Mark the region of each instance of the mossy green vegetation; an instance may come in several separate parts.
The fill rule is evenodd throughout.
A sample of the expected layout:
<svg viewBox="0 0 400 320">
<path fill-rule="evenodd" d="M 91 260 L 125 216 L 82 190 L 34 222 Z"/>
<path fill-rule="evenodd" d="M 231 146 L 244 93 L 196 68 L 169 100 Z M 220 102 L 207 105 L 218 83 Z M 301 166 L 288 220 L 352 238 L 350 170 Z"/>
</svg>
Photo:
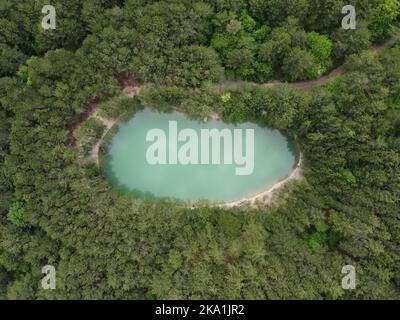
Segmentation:
<svg viewBox="0 0 400 320">
<path fill-rule="evenodd" d="M 16 226 L 20 228 L 24 228 L 30 225 L 24 220 L 25 210 L 23 203 L 19 202 L 15 202 L 10 206 L 7 217 L 10 222 Z"/>
<path fill-rule="evenodd" d="M 400 108 L 400 49 L 398 45 L 377 55 L 360 52 L 392 35 L 399 22 L 398 0 L 354 1 L 360 20 L 357 29 L 349 32 L 339 29 L 342 1 L 331 1 L 329 9 L 323 2 L 267 0 L 190 2 L 186 1 L 96 0 L 53 1 L 58 13 L 58 29 L 49 32 L 39 29 L 42 1 L 6 1 L 0 8 L 0 299 L 342 299 L 398 299 L 400 295 L 400 228 L 399 224 Z M 126 100 L 105 102 L 121 93 L 121 77 L 136 78 L 153 87 L 152 92 L 138 97 L 145 103 L 167 109 L 178 104 L 194 117 L 202 117 L 212 109 L 228 121 L 237 122 L 256 119 L 268 126 L 286 130 L 296 135 L 305 160 L 305 181 L 294 185 L 291 193 L 280 199 L 277 206 L 240 207 L 226 210 L 205 205 L 192 209 L 169 202 L 156 202 L 124 195 L 111 188 L 96 165 L 80 163 L 77 149 L 71 146 L 71 121 L 85 112 L 93 102 L 103 102 L 105 114 L 115 115 L 118 107 L 125 108 Z M 347 59 L 346 72 L 322 87 L 301 91 L 288 84 L 265 88 L 238 85 L 236 89 L 217 90 L 224 77 L 262 82 L 267 79 L 304 80 L 321 73 L 320 66 L 336 65 Z M 49 263 L 57 268 L 57 290 L 41 290 L 41 267 Z M 346 291 L 341 288 L 342 266 L 352 264 L 357 270 L 357 290 Z M 82 128 L 95 137 L 100 135 L 101 125 L 91 121 Z"/>
</svg>

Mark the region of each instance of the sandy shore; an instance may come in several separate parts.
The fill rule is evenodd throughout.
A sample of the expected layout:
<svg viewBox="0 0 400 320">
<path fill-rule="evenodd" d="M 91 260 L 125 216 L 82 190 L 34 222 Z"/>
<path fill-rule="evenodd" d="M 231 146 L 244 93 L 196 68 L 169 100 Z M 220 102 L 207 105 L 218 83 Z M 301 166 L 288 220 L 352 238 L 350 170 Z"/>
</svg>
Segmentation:
<svg viewBox="0 0 400 320">
<path fill-rule="evenodd" d="M 249 205 L 254 206 L 258 202 L 265 204 L 272 204 L 274 201 L 274 195 L 278 194 L 280 190 L 281 190 L 291 181 L 304 179 L 303 172 L 303 155 L 300 153 L 298 162 L 295 168 L 287 177 L 279 181 L 272 186 L 265 190 L 252 196 L 243 198 L 235 201 L 212 205 L 210 205 L 225 208 L 230 208 L 243 205 Z M 104 138 L 114 125 L 120 121 L 122 115 L 115 119 L 108 119 L 101 117 L 98 113 L 99 111 L 97 107 L 90 117 L 98 120 L 104 124 L 106 128 L 105 129 L 102 136 L 90 152 L 90 156 L 95 162 L 98 167 L 100 163 L 99 158 L 99 149 L 104 139 Z M 219 114 L 214 112 L 210 115 L 209 120 L 220 120 Z"/>
<path fill-rule="evenodd" d="M 105 127 L 105 129 L 101 137 L 92 149 L 90 153 L 90 158 L 92 158 L 95 162 L 98 167 L 100 166 L 100 162 L 99 151 L 100 147 L 102 144 L 105 137 L 108 133 L 120 120 L 124 115 L 124 113 L 118 117 L 114 119 L 105 118 L 100 116 L 98 106 L 89 118 L 94 118 L 103 123 Z M 139 94 L 140 91 L 140 87 L 127 86 L 123 90 L 123 94 L 124 96 L 132 98 Z"/>
<path fill-rule="evenodd" d="M 275 184 L 264 191 L 261 192 L 249 197 L 243 198 L 239 200 L 220 204 L 215 206 L 225 208 L 230 208 L 242 205 L 247 205 L 254 206 L 258 202 L 265 204 L 272 204 L 274 201 L 274 195 L 278 194 L 289 182 L 297 180 L 304 180 L 303 171 L 303 165 L 304 161 L 303 154 L 300 153 L 298 162 L 296 166 L 292 172 L 285 179 L 281 180 Z"/>
<path fill-rule="evenodd" d="M 99 151 L 100 147 L 102 144 L 105 137 L 114 125 L 119 122 L 119 121 L 123 115 L 120 115 L 118 118 L 114 119 L 107 119 L 102 117 L 98 115 L 98 110 L 96 110 L 92 116 L 94 118 L 98 120 L 104 124 L 105 128 L 105 129 L 101 137 L 97 142 L 90 152 L 90 156 L 95 162 L 98 167 L 100 166 Z"/>
<path fill-rule="evenodd" d="M 275 199 L 274 195 L 277 195 L 290 181 L 299 180 L 304 180 L 303 169 L 304 158 L 302 153 L 300 153 L 298 162 L 296 166 L 292 172 L 285 178 L 279 181 L 272 186 L 265 190 L 249 197 L 246 197 L 238 200 L 215 205 L 216 207 L 230 208 L 242 205 L 249 205 L 254 206 L 258 202 L 266 204 L 272 204 Z M 210 115 L 209 120 L 220 120 L 219 113 L 214 112 Z"/>
</svg>

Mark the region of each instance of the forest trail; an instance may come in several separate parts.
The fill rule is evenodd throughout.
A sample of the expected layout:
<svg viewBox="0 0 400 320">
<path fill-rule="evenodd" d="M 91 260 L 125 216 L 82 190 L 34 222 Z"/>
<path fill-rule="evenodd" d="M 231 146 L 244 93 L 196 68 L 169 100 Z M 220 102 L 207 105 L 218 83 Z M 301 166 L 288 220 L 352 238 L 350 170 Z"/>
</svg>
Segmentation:
<svg viewBox="0 0 400 320">
<path fill-rule="evenodd" d="M 90 157 L 96 162 L 97 167 L 100 167 L 100 158 L 99 154 L 100 148 L 103 143 L 104 139 L 109 132 L 120 120 L 124 115 L 124 113 L 118 117 L 113 119 L 101 117 L 99 114 L 99 108 L 100 104 L 97 104 L 95 108 L 93 108 L 92 112 L 86 120 L 90 118 L 93 118 L 101 122 L 105 127 L 105 129 L 102 135 L 92 149 L 90 153 Z M 140 91 L 140 87 L 126 86 L 122 91 L 124 96 L 132 98 L 137 95 Z"/>
<path fill-rule="evenodd" d="M 71 125 L 71 130 L 72 132 L 79 128 L 82 122 L 90 118 L 95 118 L 105 125 L 106 128 L 102 136 L 90 152 L 90 156 L 95 162 L 97 166 L 100 166 L 99 153 L 99 149 L 103 142 L 105 137 L 112 128 L 116 125 L 123 115 L 122 115 L 115 119 L 107 119 L 98 115 L 99 107 L 100 103 L 94 103 L 89 105 L 89 109 L 83 117 Z M 329 80 L 345 72 L 345 66 L 344 64 L 334 69 L 328 74 L 314 80 L 309 80 L 287 83 L 301 90 L 307 90 L 312 88 L 325 85 Z M 286 83 L 276 80 L 261 84 L 240 80 L 227 80 L 217 85 L 217 89 L 221 92 L 228 90 L 233 90 L 238 89 L 244 85 L 249 84 L 262 87 L 263 88 L 271 88 L 276 85 Z M 132 98 L 140 93 L 141 85 L 130 79 L 118 79 L 124 95 Z M 393 36 L 382 43 L 374 45 L 369 51 L 376 54 L 393 45 L 398 40 L 400 40 L 400 29 Z M 264 198 L 272 193 L 277 188 L 273 188 L 246 200 L 253 202 L 262 196 Z M 299 177 L 295 175 L 289 179 L 279 182 L 279 186 L 285 184 L 288 180 L 292 180 Z M 213 114 L 212 118 L 219 119 L 218 114 Z M 234 201 L 233 204 L 238 205 Z"/>
<path fill-rule="evenodd" d="M 328 74 L 314 80 L 309 80 L 293 82 L 289 82 L 287 83 L 299 89 L 306 90 L 316 87 L 325 85 L 329 80 L 345 72 L 345 65 L 343 64 L 338 67 L 334 69 Z M 231 89 L 237 89 L 246 84 L 249 84 L 266 88 L 270 88 L 276 85 L 286 83 L 279 81 L 275 80 L 270 82 L 260 84 L 254 82 L 239 80 L 227 80 L 217 86 L 220 92 Z M 392 37 L 384 41 L 383 43 L 374 45 L 369 51 L 374 54 L 377 54 L 385 49 L 390 47 L 398 40 L 400 40 L 400 30 L 397 30 Z"/>
<path fill-rule="evenodd" d="M 95 162 L 98 167 L 100 167 L 100 162 L 99 151 L 105 137 L 108 133 L 121 118 L 123 115 L 120 116 L 114 119 L 110 119 L 104 118 L 98 115 L 98 113 L 99 109 L 96 109 L 92 115 L 91 114 L 90 118 L 94 118 L 102 123 L 105 127 L 105 129 L 101 137 L 97 142 L 90 152 L 90 156 Z"/>
</svg>

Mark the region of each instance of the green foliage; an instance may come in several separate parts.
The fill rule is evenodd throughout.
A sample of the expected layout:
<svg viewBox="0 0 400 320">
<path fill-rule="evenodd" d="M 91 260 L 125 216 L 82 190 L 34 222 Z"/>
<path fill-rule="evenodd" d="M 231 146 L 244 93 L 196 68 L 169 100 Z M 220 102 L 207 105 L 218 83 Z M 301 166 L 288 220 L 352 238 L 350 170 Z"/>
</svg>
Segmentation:
<svg viewBox="0 0 400 320">
<path fill-rule="evenodd" d="M 297 47 L 289 51 L 283 62 L 284 64 L 282 70 L 285 75 L 289 81 L 303 80 L 304 79 L 310 78 L 315 75 L 315 68 L 314 70 L 315 61 L 314 57 L 310 53 L 304 50 Z"/>
<path fill-rule="evenodd" d="M 360 4 L 357 8 L 357 28 L 353 30 L 345 30 L 336 26 L 342 17 L 341 9 L 345 4 L 341 1 L 329 0 L 326 6 L 306 0 L 295 3 L 291 1 L 278 1 L 272 0 L 263 2 L 250 0 L 250 16 L 245 10 L 239 15 L 233 12 L 216 13 L 218 18 L 213 21 L 216 30 L 211 41 L 211 46 L 217 50 L 226 69 L 226 75 L 228 79 L 239 79 L 263 82 L 283 76 L 284 79 L 291 81 L 314 79 L 329 71 L 334 64 L 345 59 L 348 55 L 360 52 L 370 47 L 371 41 L 378 41 L 388 37 L 393 31 L 399 16 L 400 4 L 398 0 L 381 0 L 374 2 Z M 301 70 L 299 60 L 300 49 L 308 52 L 305 56 L 306 66 Z M 252 38 L 253 44 L 241 45 L 241 40 Z M 311 62 L 310 53 L 315 60 Z M 271 30 L 270 25 L 276 27 Z M 305 30 L 312 30 L 306 34 Z M 295 71 L 289 72 L 294 67 Z"/>
<path fill-rule="evenodd" d="M 82 131 L 82 135 L 88 136 L 92 137 L 97 138 L 101 137 L 103 133 L 104 125 L 96 119 L 94 118 L 90 118 L 82 124 L 79 130 L 78 136 L 80 136 L 80 135 Z"/>
<path fill-rule="evenodd" d="M 115 119 L 124 114 L 129 113 L 135 113 L 139 108 L 139 104 L 137 100 L 133 98 L 122 96 L 116 96 L 102 103 L 101 103 L 99 111 L 99 116 L 110 119 Z"/>
<path fill-rule="evenodd" d="M 240 21 L 233 19 L 227 24 L 226 29 L 226 30 L 229 34 L 234 35 L 236 35 L 238 32 L 242 30 L 242 25 Z"/>
<path fill-rule="evenodd" d="M 233 238 L 234 237 L 238 237 L 240 233 L 242 227 L 242 223 L 240 219 L 231 213 L 225 212 L 221 212 L 216 214 L 220 215 L 218 216 L 218 220 L 217 225 L 218 230 L 222 232 L 225 236 Z"/>
<path fill-rule="evenodd" d="M 183 101 L 188 95 L 187 91 L 175 86 L 173 87 L 161 86 L 155 87 L 149 86 L 141 89 L 139 96 L 139 98 L 143 106 L 153 108 L 162 111 L 172 111 L 173 107 L 176 107 L 182 104 Z"/>
<path fill-rule="evenodd" d="M 157 295 L 151 292 L 152 291 L 147 291 L 145 295 L 145 299 L 148 300 L 157 300 Z"/>
<path fill-rule="evenodd" d="M 237 123 L 244 122 L 249 119 L 271 127 L 290 130 L 297 125 L 297 119 L 301 118 L 307 107 L 308 97 L 301 93 L 286 85 L 281 85 L 268 90 L 251 87 L 246 88 L 241 92 L 228 92 L 223 95 L 226 96 L 229 94 L 230 99 L 225 102 L 221 100 L 222 103 L 217 107 L 224 120 Z"/>
<path fill-rule="evenodd" d="M 22 202 L 16 201 L 18 202 L 13 203 L 9 209 L 7 217 L 8 217 L 8 220 L 16 226 L 20 228 L 24 228 L 30 225 L 25 221 L 25 210 L 24 206 Z"/>
<path fill-rule="evenodd" d="M 281 74 L 286 80 L 293 81 L 317 78 L 330 69 L 332 65 L 331 52 L 332 54 L 332 42 L 327 36 L 321 35 L 315 32 L 306 33 L 299 25 L 298 21 L 291 18 L 289 18 L 282 27 L 273 29 L 270 36 L 259 48 L 259 59 L 273 67 L 274 74 Z"/>
<path fill-rule="evenodd" d="M 220 0 L 203 2 L 179 1 L 54 1 L 60 15 L 60 29 L 46 33 L 39 26 L 41 1 L 1 1 L 0 9 L 0 299 L 396 299 L 400 297 L 399 216 L 400 112 L 398 108 L 400 88 L 399 48 L 394 48 L 377 55 L 359 53 L 371 47 L 371 40 L 388 36 L 396 23 L 393 1 L 356 1 L 358 24 L 356 30 L 338 30 L 343 1 Z M 75 119 L 84 118 L 85 107 L 100 101 L 102 115 L 113 116 L 142 105 L 166 112 L 177 106 L 192 117 L 201 118 L 216 110 L 227 122 L 251 121 L 284 130 L 296 137 L 304 159 L 304 181 L 289 185 L 290 192 L 277 199 L 277 205 L 223 209 L 203 205 L 193 208 L 166 202 L 145 200 L 120 194 L 109 187 L 100 169 L 93 165 L 83 165 L 75 153 L 80 143 L 88 142 L 88 147 L 102 135 L 104 126 L 93 119 L 77 125 Z M 330 59 L 336 64 L 347 58 L 346 72 L 323 87 L 301 92 L 290 85 L 275 85 L 271 88 L 244 86 L 235 81 L 231 90 L 217 90 L 212 83 L 223 81 L 223 66 L 232 78 L 263 82 L 271 79 L 304 80 L 330 70 L 324 63 Z M 355 292 L 344 292 L 340 286 L 342 265 L 356 262 L 360 276 Z M 57 291 L 40 290 L 40 268 L 47 263 L 57 266 Z M 122 78 L 145 84 L 137 99 L 119 97 Z M 226 27 L 234 20 L 241 22 L 241 29 L 231 34 Z M 333 44 L 332 57 L 328 56 L 330 40 Z M 76 145 L 71 144 L 71 134 L 78 138 Z"/>
<path fill-rule="evenodd" d="M 313 3 L 311 1 L 303 0 L 294 1 L 288 0 L 249 0 L 250 8 L 250 13 L 260 21 L 264 21 L 264 22 L 271 26 L 278 26 L 282 24 L 282 21 L 286 19 L 286 17 L 291 16 L 295 17 L 302 21 L 306 18 L 310 11 L 313 7 Z"/>
<path fill-rule="evenodd" d="M 78 157 L 81 161 L 89 156 L 93 148 L 98 141 L 102 137 L 105 127 L 105 125 L 99 120 L 95 118 L 90 118 L 82 123 L 80 127 L 75 130 L 74 136 L 77 140 L 78 150 Z"/>
<path fill-rule="evenodd" d="M 259 82 L 264 82 L 272 78 L 273 72 L 271 65 L 258 59 L 258 51 L 262 41 L 266 39 L 271 30 L 266 26 L 257 27 L 256 21 L 244 11 L 239 18 L 233 15 L 234 19 L 222 22 L 222 20 L 214 21 L 214 25 L 222 27 L 225 22 L 226 30 L 221 29 L 213 35 L 211 42 L 211 46 L 219 53 L 224 65 L 226 69 L 226 75 L 228 79 L 240 79 L 253 80 Z"/>
<path fill-rule="evenodd" d="M 396 21 L 400 15 L 400 0 L 379 0 L 377 6 L 372 9 L 372 14 L 371 23 L 368 25 L 372 33 L 372 39 L 375 41 L 384 39 L 391 35 L 394 29 Z"/>
<path fill-rule="evenodd" d="M 311 232 L 306 235 L 306 241 L 311 250 L 315 252 L 321 251 L 324 246 L 328 245 L 332 247 L 336 245 L 340 239 L 340 234 L 337 232 L 331 231 L 328 225 L 321 221 L 318 221 L 313 227 Z"/>
<path fill-rule="evenodd" d="M 320 35 L 315 32 L 307 33 L 307 44 L 312 54 L 316 59 L 316 60 L 321 66 L 321 72 L 316 76 L 320 76 L 323 73 L 330 69 L 332 63 L 331 59 L 332 47 L 332 41 L 327 37 L 323 35 Z"/>
<path fill-rule="evenodd" d="M 172 71 L 172 82 L 177 85 L 198 87 L 204 82 L 220 82 L 223 78 L 223 68 L 220 66 L 218 57 L 215 51 L 211 48 L 206 48 L 208 47 L 193 45 L 195 46 L 186 46 L 180 49 L 176 56 L 177 61 L 183 61 L 175 71 Z"/>
<path fill-rule="evenodd" d="M 12 48 L 4 44 L 0 44 L 0 76 L 6 76 L 11 75 L 17 71 L 19 65 L 24 62 L 25 58 L 26 58 L 24 54 L 17 49 L 16 48 Z"/>
<path fill-rule="evenodd" d="M 217 98 L 209 94 L 204 90 L 192 89 L 186 88 L 160 86 L 156 87 L 151 86 L 142 88 L 142 89 L 139 95 L 139 99 L 142 106 L 148 107 L 161 112 L 171 112 L 175 110 L 183 112 L 191 118 L 202 120 L 207 119 L 214 110 Z"/>
<path fill-rule="evenodd" d="M 201 92 L 197 92 L 193 91 L 191 95 L 186 99 L 182 103 L 180 107 L 189 117 L 196 119 L 203 120 L 208 118 L 210 114 L 214 111 L 215 98 Z"/>
<path fill-rule="evenodd" d="M 352 186 L 356 185 L 357 181 L 357 180 L 349 169 L 346 169 L 342 171 L 341 174 L 343 177 L 346 183 Z"/>
<path fill-rule="evenodd" d="M 252 32 L 255 30 L 256 26 L 256 21 L 245 11 L 243 11 L 240 17 L 240 21 L 242 22 L 244 30 L 247 32 Z"/>
<path fill-rule="evenodd" d="M 231 100 L 231 93 L 229 92 L 225 92 L 227 93 L 223 93 L 220 98 L 222 99 L 220 100 L 224 103 L 226 103 Z"/>
<path fill-rule="evenodd" d="M 367 49 L 371 46 L 371 33 L 368 28 L 366 24 L 362 22 L 357 22 L 357 28 L 353 30 L 346 30 L 341 28 L 336 31 L 332 36 L 333 40 L 333 56 L 335 59 L 340 61 L 345 59 L 352 54 L 357 54 Z"/>
</svg>

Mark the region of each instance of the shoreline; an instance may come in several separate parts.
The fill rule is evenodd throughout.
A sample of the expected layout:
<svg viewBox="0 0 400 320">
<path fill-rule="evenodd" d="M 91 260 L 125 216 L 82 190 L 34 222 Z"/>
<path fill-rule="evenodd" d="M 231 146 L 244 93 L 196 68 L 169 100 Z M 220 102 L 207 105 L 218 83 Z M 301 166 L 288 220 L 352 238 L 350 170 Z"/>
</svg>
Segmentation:
<svg viewBox="0 0 400 320">
<path fill-rule="evenodd" d="M 303 170 L 304 161 L 304 157 L 302 153 L 300 153 L 298 162 L 294 169 L 287 177 L 280 180 L 273 185 L 269 187 L 265 190 L 257 193 L 255 195 L 228 202 L 223 203 L 210 206 L 225 208 L 229 208 L 236 207 L 242 205 L 248 204 L 254 206 L 258 200 L 264 204 L 271 204 L 274 200 L 273 196 L 278 192 L 284 188 L 290 181 L 299 181 L 304 179 Z"/>
<path fill-rule="evenodd" d="M 107 119 L 102 117 L 98 115 L 98 110 L 96 110 L 96 112 L 91 116 L 94 118 L 101 122 L 102 122 L 105 127 L 105 129 L 101 137 L 97 142 L 92 149 L 90 153 L 90 157 L 93 158 L 98 168 L 99 166 L 100 168 L 100 155 L 99 157 L 100 148 L 102 145 L 104 141 L 104 139 L 110 131 L 115 125 L 119 123 L 120 119 L 122 118 L 124 114 L 122 114 L 116 118 L 114 119 Z"/>
<path fill-rule="evenodd" d="M 271 186 L 264 190 L 256 193 L 253 195 L 241 198 L 237 200 L 219 203 L 210 203 L 209 207 L 231 208 L 247 204 L 254 206 L 258 201 L 264 204 L 272 204 L 274 201 L 274 195 L 286 186 L 291 181 L 299 181 L 304 179 L 303 170 L 304 158 L 303 154 L 299 151 L 297 163 L 293 166 L 293 170 L 286 177 L 279 180 Z M 122 114 L 115 119 L 104 119 L 98 115 L 98 109 L 91 116 L 101 121 L 107 127 L 101 138 L 91 151 L 91 156 L 95 161 L 97 166 L 100 167 L 100 162 L 99 149 L 103 142 L 104 138 L 109 132 L 120 120 L 124 114 Z M 221 121 L 221 118 L 217 112 L 212 112 L 207 119 L 203 121 Z M 192 208 L 197 208 L 202 205 L 199 203 L 193 203 L 188 206 Z M 177 108 L 173 109 L 177 112 L 184 113 Z"/>
<path fill-rule="evenodd" d="M 290 174 L 265 190 L 250 196 L 245 197 L 234 201 L 218 203 L 210 203 L 209 205 L 213 207 L 230 208 L 247 204 L 254 206 L 257 202 L 261 202 L 265 204 L 273 204 L 276 200 L 276 194 L 280 192 L 290 181 L 300 180 L 304 180 L 303 169 L 304 155 L 299 151 L 299 156 L 298 163 Z M 92 117 L 96 118 L 104 124 L 106 129 L 102 136 L 90 152 L 89 158 L 93 159 L 98 168 L 100 164 L 100 159 L 99 152 L 104 138 L 109 132 L 120 120 L 122 115 L 115 119 L 105 119 L 98 116 L 99 100 L 87 104 L 85 110 L 82 114 L 78 115 L 67 124 L 67 129 L 72 136 L 67 137 L 66 143 L 71 146 L 74 146 L 76 141 L 71 134 L 86 120 Z M 317 79 L 287 83 L 297 89 L 308 89 L 315 86 L 322 86 L 326 84 L 328 80 L 342 74 L 345 70 L 345 63 L 325 75 Z M 278 80 L 274 80 L 261 84 L 239 80 L 226 80 L 221 83 L 215 85 L 219 92 L 227 90 L 237 89 L 247 84 L 251 84 L 263 88 L 270 88 L 283 82 Z M 138 95 L 143 85 L 143 83 L 132 78 L 127 78 L 121 77 L 117 79 L 123 95 L 132 98 Z M 368 51 L 375 55 L 391 46 L 398 40 L 400 40 L 400 32 L 398 29 L 393 35 L 382 43 L 373 45 Z M 217 112 L 213 112 L 203 121 L 222 120 Z M 189 207 L 195 208 L 201 206 L 201 204 L 193 204 Z M 176 111 L 180 112 L 179 107 Z"/>
</svg>

